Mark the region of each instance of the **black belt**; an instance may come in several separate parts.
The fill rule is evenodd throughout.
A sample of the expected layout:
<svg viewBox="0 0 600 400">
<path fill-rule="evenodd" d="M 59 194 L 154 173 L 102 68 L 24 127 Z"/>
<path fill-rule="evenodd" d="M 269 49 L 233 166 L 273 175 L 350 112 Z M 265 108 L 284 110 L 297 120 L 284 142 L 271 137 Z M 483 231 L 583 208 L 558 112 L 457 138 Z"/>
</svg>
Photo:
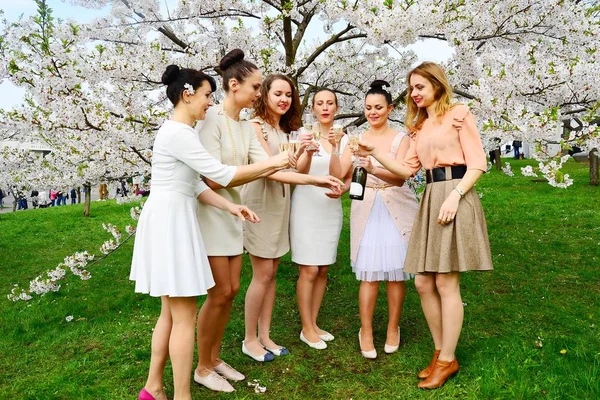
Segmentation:
<svg viewBox="0 0 600 400">
<path fill-rule="evenodd" d="M 426 170 L 426 183 L 428 184 L 434 182 L 450 180 L 463 178 L 467 170 L 467 165 L 457 165 L 459 166 L 440 167 L 434 168 L 430 170 Z"/>
</svg>

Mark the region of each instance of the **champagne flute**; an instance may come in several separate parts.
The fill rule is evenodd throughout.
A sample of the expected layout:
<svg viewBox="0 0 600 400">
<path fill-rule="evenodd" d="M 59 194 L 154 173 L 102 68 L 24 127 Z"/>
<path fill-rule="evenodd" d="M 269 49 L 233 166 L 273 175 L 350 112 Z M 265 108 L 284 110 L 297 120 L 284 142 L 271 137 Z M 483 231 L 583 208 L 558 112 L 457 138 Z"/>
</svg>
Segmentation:
<svg viewBox="0 0 600 400">
<path fill-rule="evenodd" d="M 353 152 L 357 151 L 359 146 L 358 145 L 359 142 L 361 138 L 360 131 L 355 127 L 350 127 L 352 128 L 348 128 L 349 144 Z M 358 161 L 358 159 L 354 154 L 353 156 L 353 163 L 355 166 Z"/>
<path fill-rule="evenodd" d="M 313 126 L 312 136 L 317 145 L 315 150 L 318 150 L 312 155 L 314 156 L 321 157 L 320 150 L 321 127 L 320 123 L 315 123 Z"/>
<path fill-rule="evenodd" d="M 334 124 L 333 126 L 334 134 L 335 145 L 334 149 L 333 154 L 339 156 L 340 154 L 340 143 L 342 138 L 344 134 L 342 125 L 338 124 Z"/>
<path fill-rule="evenodd" d="M 299 135 L 298 131 L 291 131 L 289 135 L 289 150 L 294 152 L 296 155 L 299 150 L 300 146 L 300 142 L 298 136 Z"/>
</svg>

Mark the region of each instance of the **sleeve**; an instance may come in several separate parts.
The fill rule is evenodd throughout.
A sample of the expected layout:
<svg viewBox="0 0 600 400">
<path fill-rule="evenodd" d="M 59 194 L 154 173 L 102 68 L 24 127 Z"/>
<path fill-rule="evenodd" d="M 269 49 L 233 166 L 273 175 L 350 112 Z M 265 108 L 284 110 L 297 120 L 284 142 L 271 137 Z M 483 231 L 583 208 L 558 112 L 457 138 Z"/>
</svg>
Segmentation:
<svg viewBox="0 0 600 400">
<path fill-rule="evenodd" d="M 250 163 L 254 163 L 262 161 L 268 159 L 269 157 L 256 136 L 254 126 L 250 123 L 245 123 L 242 125 L 245 132 L 250 132 L 249 139 L 249 145 L 248 158 Z"/>
<path fill-rule="evenodd" d="M 197 131 L 202 145 L 210 155 L 218 161 L 222 163 L 221 152 L 221 131 L 218 125 L 218 121 L 219 119 L 217 111 L 213 107 L 207 111 L 206 118 L 201 124 L 197 126 Z"/>
<path fill-rule="evenodd" d="M 408 150 L 403 161 L 401 162 L 404 167 L 408 168 L 411 172 L 412 176 L 415 176 L 417 172 L 421 169 L 422 165 L 416 150 L 417 146 L 417 135 L 416 133 L 409 136 L 410 140 L 410 145 Z"/>
<path fill-rule="evenodd" d="M 181 161 L 200 174 L 214 181 L 225 187 L 233 178 L 237 169 L 236 167 L 223 165 L 219 160 L 215 159 L 203 146 L 194 130 L 190 129 L 182 129 L 173 136 L 168 146 L 168 150 L 172 156 Z"/>
<path fill-rule="evenodd" d="M 196 198 L 205 191 L 210 189 L 202 179 L 200 179 L 195 188 L 194 195 L 195 199 Z"/>
<path fill-rule="evenodd" d="M 464 156 L 465 162 L 467 166 L 467 170 L 472 169 L 477 169 L 485 172 L 487 169 L 487 162 L 486 157 L 479 133 L 476 124 L 475 118 L 468 108 L 466 113 L 463 118 L 454 118 L 454 125 L 458 132 L 459 140 Z"/>
</svg>

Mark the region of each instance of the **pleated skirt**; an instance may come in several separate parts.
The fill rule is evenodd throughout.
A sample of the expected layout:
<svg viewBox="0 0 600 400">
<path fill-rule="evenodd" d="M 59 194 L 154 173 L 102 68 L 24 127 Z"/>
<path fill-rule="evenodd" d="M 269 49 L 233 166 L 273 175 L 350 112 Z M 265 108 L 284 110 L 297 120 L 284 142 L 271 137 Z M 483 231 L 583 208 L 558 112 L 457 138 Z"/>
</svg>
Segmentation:
<svg viewBox="0 0 600 400">
<path fill-rule="evenodd" d="M 467 192 L 460 201 L 455 219 L 452 223 L 445 225 L 438 224 L 437 220 L 442 204 L 461 180 L 455 179 L 447 181 L 434 182 L 427 185 L 413 226 L 406 261 L 404 267 L 404 272 L 414 274 L 433 272 L 438 273 L 461 272 L 472 270 L 481 271 L 487 271 L 493 269 L 486 223 L 480 200 L 474 188 Z"/>
</svg>

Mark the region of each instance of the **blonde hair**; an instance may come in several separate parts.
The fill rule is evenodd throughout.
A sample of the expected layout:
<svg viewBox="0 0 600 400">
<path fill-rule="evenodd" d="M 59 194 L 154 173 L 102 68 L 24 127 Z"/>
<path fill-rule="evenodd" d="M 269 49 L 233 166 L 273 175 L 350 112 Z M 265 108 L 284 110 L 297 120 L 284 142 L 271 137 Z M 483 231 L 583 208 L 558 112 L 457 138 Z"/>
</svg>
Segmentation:
<svg viewBox="0 0 600 400">
<path fill-rule="evenodd" d="M 409 132 L 413 133 L 421 128 L 424 122 L 428 117 L 427 110 L 423 108 L 418 108 L 416 104 L 411 97 L 411 92 L 410 79 L 413 74 L 419 75 L 430 82 L 434 89 L 434 101 L 437 102 L 435 110 L 437 116 L 440 116 L 453 107 L 451 103 L 453 93 L 446 74 L 439 64 L 432 62 L 424 62 L 416 67 L 407 74 L 407 89 L 406 100 L 407 110 L 405 120 L 405 125 Z"/>
</svg>

